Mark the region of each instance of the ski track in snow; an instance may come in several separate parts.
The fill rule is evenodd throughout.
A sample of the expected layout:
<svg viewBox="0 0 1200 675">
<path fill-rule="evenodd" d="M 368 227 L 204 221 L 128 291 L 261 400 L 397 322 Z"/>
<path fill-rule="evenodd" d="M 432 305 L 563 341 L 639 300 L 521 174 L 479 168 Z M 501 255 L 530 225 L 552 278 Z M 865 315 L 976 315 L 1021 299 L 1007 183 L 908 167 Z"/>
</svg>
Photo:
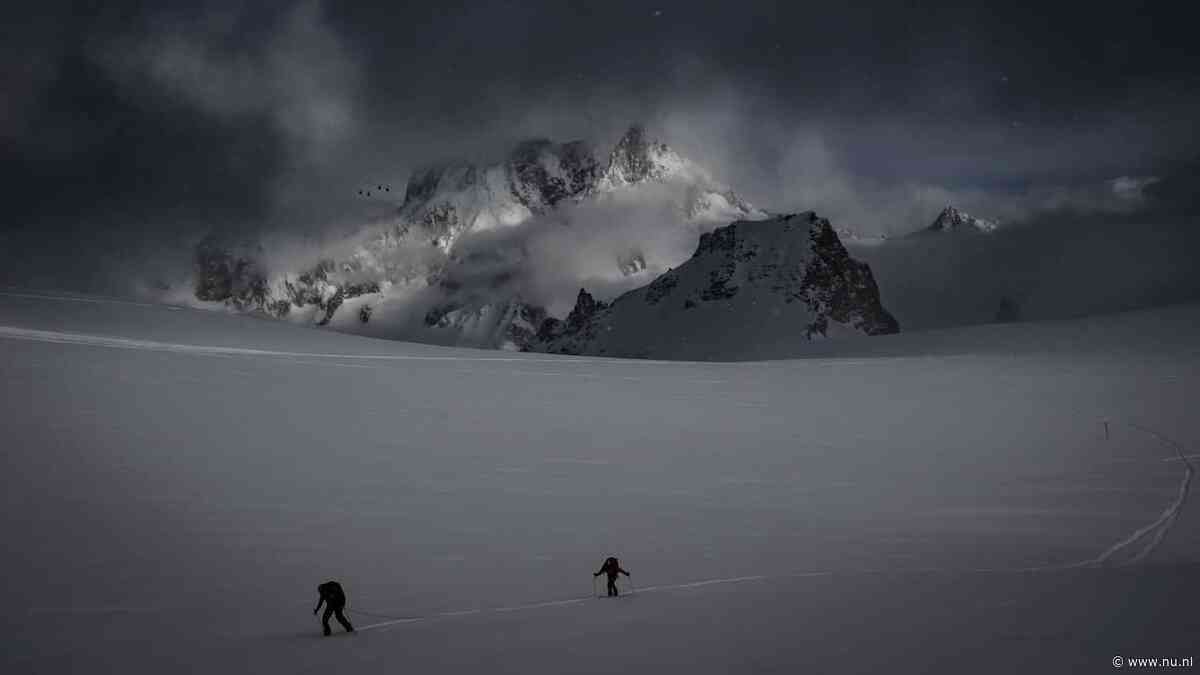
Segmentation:
<svg viewBox="0 0 1200 675">
<path fill-rule="evenodd" d="M 525 362 L 567 364 L 592 364 L 598 362 L 587 359 L 569 358 L 542 358 L 404 355 L 371 354 L 365 355 L 335 353 L 301 352 L 235 347 L 226 347 L 166 342 L 77 333 L 22 328 L 13 326 L 0 326 L 0 338 L 16 339 L 39 342 L 93 346 L 121 349 L 222 356 L 244 356 L 277 357 L 297 359 L 332 359 L 398 361 L 446 361 L 455 362 L 470 361 L 516 363 Z"/>
<path fill-rule="evenodd" d="M 1134 423 L 1125 423 L 1131 428 L 1149 434 L 1172 448 L 1178 454 L 1176 460 L 1184 462 L 1184 475 L 1181 481 L 1176 498 L 1170 503 L 1159 517 L 1118 542 L 1092 560 L 1081 565 L 1103 565 L 1119 553 L 1131 547 L 1152 533 L 1155 535 L 1145 547 L 1124 564 L 1128 565 L 1137 564 L 1149 556 L 1161 544 L 1179 516 L 1190 492 L 1190 486 L 1194 473 L 1194 467 L 1185 453 L 1181 444 L 1150 428 Z"/>
<path fill-rule="evenodd" d="M 639 594 L 676 590 L 685 590 L 751 582 L 826 577 L 853 577 L 891 575 L 968 574 L 994 575 L 1062 572 L 1100 566 L 1108 556 L 1144 536 L 1136 534 L 1118 543 L 1096 558 L 1083 561 L 1013 568 L 924 568 L 900 570 L 892 568 L 851 571 L 820 570 L 770 575 L 752 575 L 709 579 L 673 584 L 663 584 L 634 589 L 624 597 L 635 597 Z M 359 610 L 346 609 L 348 613 L 386 620 L 356 628 L 360 632 L 463 616 L 511 613 L 546 608 L 579 605 L 602 596 L 590 596 L 481 609 L 449 611 L 424 616 L 396 617 Z M 1166 531 L 1177 518 L 1191 478 L 1190 466 L 1179 498 L 1171 504 L 1164 515 L 1168 525 L 1161 529 L 1153 542 L 1126 565 L 1136 564 L 1150 554 L 1166 535 Z M 1164 517 L 1137 532 L 1149 531 L 1163 523 Z M 1167 440 L 1156 432 L 1131 424 L 1130 425 Z"/>
<path fill-rule="evenodd" d="M 550 364 L 571 366 L 586 365 L 604 365 L 627 366 L 625 362 L 563 356 L 537 357 L 401 355 L 373 354 L 361 355 L 337 353 L 302 352 L 164 342 L 90 334 L 22 328 L 14 326 L 0 326 L 0 339 L 7 339 L 119 349 L 164 352 L 214 357 L 264 357 L 285 359 L 291 363 L 308 365 L 376 370 L 378 366 L 366 364 L 362 361 L 389 362 L 489 362 L 513 364 Z M 591 379 L 618 379 L 631 382 L 642 382 L 644 378 L 632 376 L 576 372 L 534 370 L 516 367 L 515 372 L 533 376 Z M 701 384 L 725 383 L 723 380 L 687 379 L 686 382 Z M 667 362 L 645 361 L 638 364 L 677 364 L 683 362 Z M 470 375 L 473 371 L 463 370 L 459 374 Z M 359 363 L 346 363 L 349 359 Z"/>
<path fill-rule="evenodd" d="M 132 306 L 155 308 L 163 308 L 171 310 L 180 310 L 184 308 L 174 305 L 160 304 L 112 298 L 53 294 L 9 290 L 0 292 L 0 296 L 27 299 L 47 300 L 65 302 L 76 302 L 92 304 L 118 304 Z"/>
<path fill-rule="evenodd" d="M 501 614 L 580 604 L 596 599 L 598 596 L 581 597 L 516 605 L 512 605 L 483 609 L 462 610 L 442 612 L 425 616 L 405 617 L 395 617 L 359 610 L 347 609 L 347 613 L 376 618 L 385 618 L 386 620 L 357 628 L 356 631 L 368 631 L 398 625 L 409 624 L 447 618 L 485 614 Z M 651 586 L 635 590 L 626 597 L 631 597 L 644 593 L 695 588 L 721 584 L 728 584 L 788 577 L 821 576 L 831 576 L 834 572 L 814 572 L 795 575 L 783 575 L 772 577 L 758 575 L 711 579 L 685 583 Z"/>
</svg>

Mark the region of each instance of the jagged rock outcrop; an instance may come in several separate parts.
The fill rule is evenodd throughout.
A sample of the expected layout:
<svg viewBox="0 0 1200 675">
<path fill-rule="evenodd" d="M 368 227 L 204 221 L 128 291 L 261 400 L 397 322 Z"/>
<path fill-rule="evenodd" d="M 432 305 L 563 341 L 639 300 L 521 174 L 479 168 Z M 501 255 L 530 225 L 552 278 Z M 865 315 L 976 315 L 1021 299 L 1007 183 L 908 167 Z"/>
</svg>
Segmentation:
<svg viewBox="0 0 1200 675">
<path fill-rule="evenodd" d="M 827 220 L 806 212 L 758 221 L 740 221 L 703 235 L 692 258 L 641 288 L 628 292 L 606 305 L 581 289 L 574 309 L 565 321 L 548 319 L 539 330 L 535 350 L 558 353 L 638 357 L 716 359 L 772 357 L 800 354 L 804 342 L 840 334 L 879 335 L 899 332 L 899 324 L 883 306 L 870 267 L 851 258 Z"/>
<path fill-rule="evenodd" d="M 339 270 L 338 266 L 333 260 L 320 260 L 312 269 L 302 273 L 295 278 L 285 277 L 280 281 L 282 298 L 275 301 L 275 313 L 282 317 L 291 311 L 293 307 L 302 309 L 307 308 L 314 311 L 314 320 L 319 325 L 328 325 L 344 302 L 364 295 L 381 293 L 379 283 L 372 281 L 350 281 L 342 275 L 349 276 L 355 271 L 348 265 Z M 359 318 L 361 323 L 367 323 L 370 316 L 369 310 L 365 319 L 360 312 Z"/>
<path fill-rule="evenodd" d="M 515 198 L 533 213 L 556 205 L 564 200 L 582 196 L 592 189 L 601 174 L 601 166 L 590 146 L 581 140 L 559 145 L 543 139 L 522 142 L 514 152 L 509 163 L 509 175 L 510 188 Z"/>
<path fill-rule="evenodd" d="M 548 320 L 545 309 L 515 299 L 510 301 L 480 302 L 465 305 L 452 303 L 439 306 L 428 312 L 424 320 L 426 326 L 433 330 L 448 334 L 452 339 L 446 341 L 452 344 L 466 344 L 474 346 L 512 351 L 529 351 L 536 345 L 538 328 Z"/>
<path fill-rule="evenodd" d="M 256 260 L 255 251 L 245 246 L 227 246 L 214 237 L 207 237 L 197 245 L 194 254 L 195 297 L 201 301 L 225 303 L 240 310 L 264 310 L 270 299 L 267 281 Z"/>
<path fill-rule="evenodd" d="M 552 343 L 561 339 L 568 337 L 576 341 L 594 338 L 595 325 L 593 320 L 601 311 L 607 309 L 608 305 L 598 301 L 584 289 L 580 289 L 575 305 L 564 321 L 552 317 L 547 319 L 540 325 L 536 335 L 539 342 L 544 343 Z M 537 350 L 538 344 L 534 343 L 526 346 L 531 350 Z M 568 353 L 560 349 L 564 353 Z"/>
<path fill-rule="evenodd" d="M 947 206 L 938 216 L 932 224 L 920 232 L 933 233 L 960 232 L 975 232 L 988 233 L 994 231 L 1000 226 L 995 222 L 972 216 L 951 206 Z"/>
<path fill-rule="evenodd" d="M 679 204 L 682 218 L 728 220 L 763 216 L 729 188 L 713 181 L 702 168 L 683 158 L 665 144 L 651 138 L 641 126 L 632 126 L 602 161 L 593 147 L 582 140 L 559 144 L 542 138 L 519 143 L 505 162 L 494 165 L 447 164 L 416 171 L 411 178 L 392 236 L 430 243 L 449 253 L 462 234 L 516 225 L 566 202 L 578 201 L 646 184 L 677 180 L 690 186 L 685 203 Z"/>
<path fill-rule="evenodd" d="M 278 318 L 284 318 L 298 310 L 308 310 L 318 325 L 327 325 L 344 302 L 364 295 L 381 293 L 379 284 L 371 280 L 349 281 L 345 278 L 352 269 L 345 265 L 341 271 L 332 260 L 321 260 L 316 265 L 294 277 L 283 275 L 273 285 L 258 260 L 261 250 L 253 250 L 244 245 L 227 245 L 212 237 L 202 241 L 195 249 L 195 298 L 205 302 L 220 303 L 238 310 L 263 313 Z M 369 310 L 358 317 L 365 324 L 371 315 Z"/>
<path fill-rule="evenodd" d="M 600 180 L 601 189 L 614 189 L 628 185 L 634 185 L 649 181 L 662 181 L 683 169 L 686 161 L 665 144 L 648 137 L 643 127 L 634 125 L 626 132 L 609 154 L 608 165 Z"/>
</svg>

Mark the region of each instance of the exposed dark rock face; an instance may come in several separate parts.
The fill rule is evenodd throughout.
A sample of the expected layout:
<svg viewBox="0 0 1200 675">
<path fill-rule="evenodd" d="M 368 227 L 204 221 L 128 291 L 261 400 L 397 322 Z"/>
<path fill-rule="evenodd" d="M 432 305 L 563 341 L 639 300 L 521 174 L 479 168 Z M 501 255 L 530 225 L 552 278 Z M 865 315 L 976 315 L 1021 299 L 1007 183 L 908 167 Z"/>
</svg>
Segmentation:
<svg viewBox="0 0 1200 675">
<path fill-rule="evenodd" d="M 607 174 L 615 180 L 626 183 L 639 183 L 649 180 L 658 180 L 664 168 L 655 160 L 655 156 L 671 152 L 665 144 L 649 140 L 643 128 L 636 125 L 629 128 L 611 152 Z"/>
<path fill-rule="evenodd" d="M 705 336 L 690 331 L 721 333 L 715 348 L 737 347 L 739 342 L 785 343 L 826 337 L 834 323 L 842 330 L 871 336 L 899 332 L 899 324 L 882 305 L 871 268 L 850 256 L 828 221 L 809 213 L 774 218 L 766 221 L 740 221 L 701 236 L 697 250 L 689 261 L 655 279 L 648 285 L 625 294 L 608 304 L 596 300 L 582 288 L 567 320 L 547 319 L 538 331 L 536 350 L 560 353 L 645 357 L 666 339 L 682 343 Z M 687 317 L 706 308 L 720 325 Z M 756 328 L 745 328 L 746 334 L 739 333 L 739 324 Z"/>
<path fill-rule="evenodd" d="M 551 207 L 566 199 L 581 196 L 592 189 L 601 171 L 600 166 L 589 146 L 581 141 L 559 145 L 543 139 L 522 142 L 514 152 L 509 162 L 510 189 L 517 201 L 535 213 L 546 207 Z"/>
<path fill-rule="evenodd" d="M 811 326 L 809 337 L 816 333 L 825 335 L 829 320 L 850 325 L 867 335 L 891 334 L 899 332 L 899 323 L 882 305 L 877 284 L 868 265 L 852 259 L 827 220 L 820 219 L 810 230 L 814 257 L 806 268 L 802 284 L 802 298 L 817 317 Z"/>
<path fill-rule="evenodd" d="M 528 346 L 531 351 L 545 351 L 539 348 L 549 343 L 565 339 L 575 341 L 593 336 L 596 327 L 593 320 L 598 314 L 607 309 L 608 305 L 597 300 L 584 289 L 580 289 L 575 306 L 564 321 L 553 318 L 546 318 L 540 325 L 536 333 L 536 341 Z M 553 350 L 561 353 L 576 353 L 560 344 L 560 349 Z"/>
<path fill-rule="evenodd" d="M 317 325 L 327 325 L 346 300 L 368 294 L 381 292 L 379 284 L 374 281 L 347 283 L 336 280 L 336 264 L 331 260 L 323 260 L 294 279 L 284 277 L 279 287 L 272 290 L 257 260 L 246 253 L 235 253 L 233 248 L 225 246 L 213 238 L 207 238 L 198 245 L 195 254 L 196 280 L 195 297 L 205 302 L 222 302 L 243 311 L 260 311 L 279 318 L 287 317 L 294 308 L 313 306 L 317 309 Z M 354 271 L 347 265 L 343 271 L 350 274 Z"/>
<path fill-rule="evenodd" d="M 548 347 L 549 343 L 562 336 L 564 329 L 564 321 L 555 317 L 547 317 L 538 327 L 536 334 L 536 341 L 530 345 L 528 351 L 549 351 Z"/>
<path fill-rule="evenodd" d="M 208 239 L 198 245 L 194 257 L 194 265 L 196 274 L 195 295 L 198 299 L 205 301 L 223 301 L 231 297 L 237 263 L 229 253 L 222 249 L 218 249 Z"/>
<path fill-rule="evenodd" d="M 227 303 L 241 310 L 263 310 L 268 302 L 268 291 L 266 279 L 255 260 L 247 255 L 235 253 L 210 236 L 198 244 L 194 255 L 195 279 L 195 296 L 202 301 Z"/>
<path fill-rule="evenodd" d="M 521 351 L 532 351 L 537 342 L 537 329 L 547 320 L 547 314 L 543 308 L 517 301 L 510 304 L 506 314 L 501 321 L 500 346 L 504 346 Z"/>
<path fill-rule="evenodd" d="M 354 283 L 343 286 L 344 293 L 346 298 L 354 298 L 363 295 L 379 293 L 381 288 L 378 283 L 373 281 Z"/>
<path fill-rule="evenodd" d="M 645 296 L 645 301 L 650 305 L 656 304 L 671 292 L 678 283 L 678 275 L 670 270 L 657 278 L 648 285 Z"/>
<path fill-rule="evenodd" d="M 283 283 L 287 298 L 291 304 L 300 307 L 315 306 L 319 312 L 318 325 L 328 325 L 337 311 L 346 300 L 368 294 L 381 292 L 378 283 L 372 281 L 355 283 L 338 282 L 335 278 L 336 266 L 332 260 L 322 260 L 313 269 L 300 275 L 295 281 L 286 278 Z"/>
<path fill-rule="evenodd" d="M 566 191 L 569 196 L 582 196 L 593 189 L 602 172 L 602 168 L 592 147 L 584 141 L 573 141 L 563 145 L 559 157 L 563 169 L 567 177 L 566 182 Z"/>
<path fill-rule="evenodd" d="M 585 290 L 581 288 L 574 308 L 567 317 L 566 328 L 570 331 L 581 329 L 586 326 L 597 313 L 607 307 L 606 303 L 596 301 L 592 295 Z"/>
<path fill-rule="evenodd" d="M 321 287 L 327 282 L 329 273 L 333 271 L 333 260 L 322 260 L 311 270 L 300 274 L 295 281 L 285 278 L 284 287 L 287 298 L 293 304 L 298 306 L 311 305 L 318 305 L 324 308 L 325 302 Z M 338 304 L 342 301 L 339 297 Z"/>
<path fill-rule="evenodd" d="M 731 260 L 720 267 L 709 272 L 708 285 L 701 292 L 700 299 L 706 302 L 733 298 L 740 288 L 735 284 L 731 284 L 732 278 L 737 268 L 736 263 Z"/>
</svg>

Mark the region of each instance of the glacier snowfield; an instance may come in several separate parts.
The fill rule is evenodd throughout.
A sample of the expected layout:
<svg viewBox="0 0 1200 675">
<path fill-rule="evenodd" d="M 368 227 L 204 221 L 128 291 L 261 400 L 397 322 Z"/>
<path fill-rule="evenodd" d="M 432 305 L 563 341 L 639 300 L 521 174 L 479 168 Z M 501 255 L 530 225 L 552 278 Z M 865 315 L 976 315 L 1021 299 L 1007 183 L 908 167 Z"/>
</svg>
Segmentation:
<svg viewBox="0 0 1200 675">
<path fill-rule="evenodd" d="M 810 358 L 741 364 L 629 361 L 466 350 L 376 340 L 237 316 L 103 298 L 0 292 L 0 366 L 3 406 L 4 673 L 412 672 L 416 673 L 1097 672 L 1110 670 L 1113 657 L 1200 657 L 1200 510 L 1190 477 L 1200 462 L 1200 306 L 1184 306 L 1060 322 L 985 326 L 815 344 Z M 358 633 L 324 639 L 312 612 L 318 582 L 341 580 Z M 592 574 L 610 553 L 634 574 L 623 598 L 595 600 Z"/>
</svg>

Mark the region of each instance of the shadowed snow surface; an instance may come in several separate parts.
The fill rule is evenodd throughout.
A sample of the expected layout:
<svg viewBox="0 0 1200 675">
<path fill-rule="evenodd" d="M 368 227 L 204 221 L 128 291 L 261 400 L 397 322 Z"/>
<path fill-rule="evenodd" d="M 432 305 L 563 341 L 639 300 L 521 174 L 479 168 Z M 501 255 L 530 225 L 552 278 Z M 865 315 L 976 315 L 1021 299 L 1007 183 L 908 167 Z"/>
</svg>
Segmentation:
<svg viewBox="0 0 1200 675">
<path fill-rule="evenodd" d="M 261 320 L 160 306 L 10 292 L 0 294 L 0 373 L 4 388 L 3 554 L 5 672 L 363 672 L 954 672 L 1054 672 L 1107 670 L 1113 656 L 1196 656 L 1200 516 L 1183 480 L 1197 443 L 1200 307 L 1182 307 L 1067 322 L 991 326 L 823 343 L 805 360 L 731 364 L 582 359 L 450 349 L 366 339 Z M 330 577 L 344 583 L 358 634 L 324 639 L 311 613 L 316 585 Z M 592 574 L 609 554 L 620 556 L 639 592 L 616 600 L 594 600 Z"/>
</svg>

